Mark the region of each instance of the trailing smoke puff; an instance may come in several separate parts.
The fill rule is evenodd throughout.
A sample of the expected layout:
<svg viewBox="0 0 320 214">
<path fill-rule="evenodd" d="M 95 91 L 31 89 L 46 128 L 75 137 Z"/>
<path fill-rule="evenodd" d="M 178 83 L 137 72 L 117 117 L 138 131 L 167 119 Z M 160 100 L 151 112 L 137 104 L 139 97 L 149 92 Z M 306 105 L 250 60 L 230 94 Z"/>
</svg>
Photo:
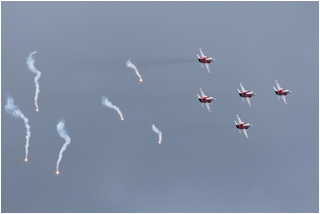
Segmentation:
<svg viewBox="0 0 320 214">
<path fill-rule="evenodd" d="M 139 81 L 142 82 L 143 80 L 136 66 L 132 63 L 130 59 L 127 61 L 127 67 L 134 69 L 134 70 L 136 74 L 139 78 Z"/>
<path fill-rule="evenodd" d="M 24 121 L 26 129 L 26 136 L 25 153 L 25 160 L 27 163 L 28 159 L 28 154 L 29 142 L 31 134 L 30 127 L 28 119 L 24 116 L 20 109 L 14 104 L 14 101 L 12 97 L 8 97 L 7 102 L 7 103 L 5 106 L 5 108 L 6 112 L 16 118 L 20 118 Z"/>
<path fill-rule="evenodd" d="M 36 111 L 39 111 L 38 102 L 38 96 L 40 91 L 39 84 L 39 79 L 41 75 L 41 72 L 35 68 L 34 63 L 35 62 L 34 58 L 34 54 L 38 53 L 36 52 L 38 51 L 34 51 L 30 53 L 27 59 L 27 64 L 30 71 L 36 74 L 36 75 L 34 79 L 35 86 L 36 88 L 34 100 L 35 100 Z"/>
<path fill-rule="evenodd" d="M 106 106 L 107 107 L 116 110 L 119 115 L 122 121 L 123 119 L 124 121 L 123 115 L 121 111 L 118 107 L 114 105 L 109 101 L 107 97 L 103 96 L 101 102 L 102 100 L 102 105 Z"/>
<path fill-rule="evenodd" d="M 161 144 L 162 138 L 162 133 L 153 123 L 152 126 L 152 130 L 159 135 L 159 139 L 158 143 Z"/>
<path fill-rule="evenodd" d="M 70 143 L 71 142 L 71 138 L 70 138 L 66 129 L 65 128 L 65 122 L 66 121 L 62 120 L 57 124 L 57 131 L 60 137 L 64 139 L 65 141 L 65 142 L 62 147 L 59 153 L 59 157 L 56 166 L 56 174 L 60 174 L 59 169 L 59 165 L 62 159 L 62 155 L 64 151 L 65 151 L 67 147 Z"/>
</svg>

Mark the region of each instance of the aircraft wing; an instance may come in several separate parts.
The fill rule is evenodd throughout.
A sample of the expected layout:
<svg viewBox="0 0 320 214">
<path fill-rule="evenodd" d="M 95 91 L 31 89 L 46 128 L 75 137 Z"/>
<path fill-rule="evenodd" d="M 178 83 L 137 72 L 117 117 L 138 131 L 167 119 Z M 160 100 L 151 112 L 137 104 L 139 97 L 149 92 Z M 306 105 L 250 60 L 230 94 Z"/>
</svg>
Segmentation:
<svg viewBox="0 0 320 214">
<path fill-rule="evenodd" d="M 200 87 L 201 95 L 202 97 L 206 97 L 206 96 Z"/>
<path fill-rule="evenodd" d="M 201 58 L 206 57 L 203 53 L 200 47 L 199 49 L 201 57 Z"/>
<path fill-rule="evenodd" d="M 241 82 L 240 81 L 240 85 L 242 92 L 245 92 L 246 91 Z"/>
<path fill-rule="evenodd" d="M 211 112 L 210 106 L 209 103 L 206 103 L 206 105 L 208 109 L 209 112 Z"/>
<path fill-rule="evenodd" d="M 250 107 L 252 106 L 251 103 L 250 98 L 247 97 L 246 99 Z"/>
<path fill-rule="evenodd" d="M 243 122 L 243 120 L 242 122 L 240 118 L 237 113 L 236 115 L 238 119 L 239 124 L 242 124 Z"/>
<path fill-rule="evenodd" d="M 247 129 L 242 129 L 244 134 L 245 134 L 246 138 L 248 139 L 249 138 L 247 133 Z"/>
<path fill-rule="evenodd" d="M 285 95 L 283 95 L 281 96 L 285 104 L 287 104 Z"/>
<path fill-rule="evenodd" d="M 209 64 L 207 63 L 205 63 L 205 66 L 208 72 L 209 73 L 213 73 L 210 71 Z"/>
<path fill-rule="evenodd" d="M 278 90 L 282 89 L 279 84 L 277 80 L 275 80 Z"/>
</svg>

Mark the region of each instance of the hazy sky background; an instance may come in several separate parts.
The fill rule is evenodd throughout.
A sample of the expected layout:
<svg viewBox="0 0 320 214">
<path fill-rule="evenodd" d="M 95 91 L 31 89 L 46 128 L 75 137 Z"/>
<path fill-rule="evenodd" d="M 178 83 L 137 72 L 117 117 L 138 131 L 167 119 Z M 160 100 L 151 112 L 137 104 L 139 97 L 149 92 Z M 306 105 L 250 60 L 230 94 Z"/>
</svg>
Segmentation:
<svg viewBox="0 0 320 214">
<path fill-rule="evenodd" d="M 319 2 L 1 2 L 2 12 L 2 91 L 1 192 L 2 212 L 318 212 L 319 202 L 319 132 L 319 53 Z M 5 113 L 4 106 L 9 95 L 13 96 L 15 103 L 30 121 L 31 133 L 28 163 L 24 163 L 25 128 L 22 120 L 16 119 Z M 65 141 L 57 135 L 56 126 L 61 117 L 65 119 L 71 142 L 64 154 L 60 167 L 60 176 L 54 174 L 59 151 Z M 39 112 L 35 112 L 34 99 L 35 86 L 33 80 L 35 75 L 28 70 L 26 60 L 30 52 L 35 51 L 35 67 L 43 73 L 40 79 Z M 205 68 L 201 68 L 196 56 L 200 46 L 206 55 L 216 58 L 214 65 L 210 65 L 213 74 L 208 74 Z M 201 107 L 196 96 L 200 86 L 207 95 L 215 96 L 216 100 L 211 106 L 212 113 Z M 240 135 L 233 121 L 238 113 L 241 119 L 254 125 L 248 132 L 250 139 Z M 273 89 L 276 78 L 280 85 L 293 91 L 287 98 L 288 105 L 278 100 Z M 251 100 L 252 108 L 238 96 L 239 82 L 243 82 L 244 87 L 257 93 Z M 102 107 L 101 98 L 104 94 L 123 111 L 125 120 L 121 121 L 116 111 Z M 130 58 L 138 68 L 145 82 L 140 83 L 133 70 L 126 67 L 126 61 Z M 163 132 L 163 144 L 157 145 L 158 137 L 151 129 L 153 123 Z"/>
</svg>

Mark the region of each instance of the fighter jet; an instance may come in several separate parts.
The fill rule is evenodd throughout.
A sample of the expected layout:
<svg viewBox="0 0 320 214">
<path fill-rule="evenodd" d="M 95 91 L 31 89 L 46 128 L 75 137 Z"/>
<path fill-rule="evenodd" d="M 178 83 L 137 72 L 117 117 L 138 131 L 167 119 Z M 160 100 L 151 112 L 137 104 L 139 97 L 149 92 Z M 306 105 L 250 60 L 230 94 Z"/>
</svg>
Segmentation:
<svg viewBox="0 0 320 214">
<path fill-rule="evenodd" d="M 205 103 L 207 107 L 209 112 L 211 112 L 211 110 L 209 104 L 210 103 L 215 100 L 215 98 L 207 96 L 207 94 L 206 96 L 200 87 L 201 97 L 198 93 L 197 95 L 199 99 L 199 101 L 201 104 L 203 108 L 203 103 Z"/>
<path fill-rule="evenodd" d="M 244 97 L 246 99 L 250 107 L 252 106 L 250 100 L 250 98 L 255 95 L 257 94 L 255 93 L 254 92 L 245 90 L 245 89 L 240 81 L 240 85 L 242 92 L 238 89 L 237 89 L 241 98 L 242 98 L 242 101 L 244 101 Z"/>
<path fill-rule="evenodd" d="M 292 92 L 290 90 L 281 88 L 277 80 L 275 80 L 276 84 L 278 89 L 276 89 L 273 85 L 273 87 L 275 91 L 276 95 L 278 95 L 278 99 L 280 100 L 280 96 L 279 98 L 280 95 L 283 100 L 285 104 L 287 104 L 285 96 L 290 93 Z"/>
<path fill-rule="evenodd" d="M 202 68 L 203 67 L 203 63 L 207 69 L 208 73 L 212 73 L 209 68 L 209 65 L 210 63 L 215 61 L 216 60 L 210 57 L 205 56 L 202 51 L 201 48 L 199 48 L 201 57 L 197 54 L 198 60 L 201 64 Z"/>
<path fill-rule="evenodd" d="M 251 127 L 252 126 L 253 126 L 252 124 L 248 123 L 246 123 L 242 121 L 241 120 L 238 114 L 236 114 L 238 121 L 238 123 L 234 120 L 235 123 L 237 128 L 238 129 L 240 134 L 241 134 L 241 130 L 242 130 L 246 137 L 247 138 L 249 138 L 247 133 L 247 129 Z"/>
</svg>

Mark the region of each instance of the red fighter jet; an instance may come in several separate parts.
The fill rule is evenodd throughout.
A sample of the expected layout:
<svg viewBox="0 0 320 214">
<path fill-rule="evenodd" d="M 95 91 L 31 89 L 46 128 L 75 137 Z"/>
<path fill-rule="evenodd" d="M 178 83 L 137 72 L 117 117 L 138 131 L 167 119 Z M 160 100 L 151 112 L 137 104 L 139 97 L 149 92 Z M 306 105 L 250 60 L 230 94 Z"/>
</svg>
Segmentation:
<svg viewBox="0 0 320 214">
<path fill-rule="evenodd" d="M 255 95 L 257 94 L 255 93 L 254 92 L 245 90 L 245 89 L 240 81 L 240 85 L 242 92 L 238 89 L 237 89 L 239 93 L 240 97 L 242 97 L 242 101 L 244 101 L 243 97 L 244 98 L 247 100 L 247 101 L 250 107 L 251 107 L 251 105 L 250 98 Z"/>
<path fill-rule="evenodd" d="M 201 97 L 198 93 L 197 95 L 199 99 L 199 101 L 201 104 L 203 108 L 203 103 L 205 103 L 207 107 L 209 112 L 211 112 L 211 110 L 209 104 L 210 103 L 216 99 L 212 97 L 210 97 L 205 95 L 201 88 L 200 87 Z"/>
<path fill-rule="evenodd" d="M 247 129 L 251 127 L 252 126 L 253 126 L 252 124 L 248 123 L 246 123 L 242 121 L 241 120 L 238 114 L 236 114 L 236 115 L 238 119 L 239 124 L 234 120 L 235 123 L 237 128 L 238 129 L 240 134 L 241 134 L 241 130 L 242 130 L 246 137 L 247 138 L 249 138 L 247 133 Z"/>
<path fill-rule="evenodd" d="M 287 104 L 285 96 L 290 93 L 292 92 L 290 90 L 281 88 L 277 80 L 275 80 L 276 84 L 278 89 L 277 89 L 274 87 L 273 87 L 275 91 L 276 95 L 278 95 L 278 99 L 280 100 L 280 96 L 279 98 L 280 95 L 283 100 L 285 104 Z"/>
<path fill-rule="evenodd" d="M 203 63 L 204 64 L 208 71 L 208 73 L 212 73 L 209 68 L 209 65 L 210 63 L 215 61 L 216 60 L 210 57 L 205 56 L 202 51 L 201 48 L 199 48 L 201 57 L 197 54 L 198 60 L 200 62 L 202 67 L 203 67 Z"/>
</svg>

